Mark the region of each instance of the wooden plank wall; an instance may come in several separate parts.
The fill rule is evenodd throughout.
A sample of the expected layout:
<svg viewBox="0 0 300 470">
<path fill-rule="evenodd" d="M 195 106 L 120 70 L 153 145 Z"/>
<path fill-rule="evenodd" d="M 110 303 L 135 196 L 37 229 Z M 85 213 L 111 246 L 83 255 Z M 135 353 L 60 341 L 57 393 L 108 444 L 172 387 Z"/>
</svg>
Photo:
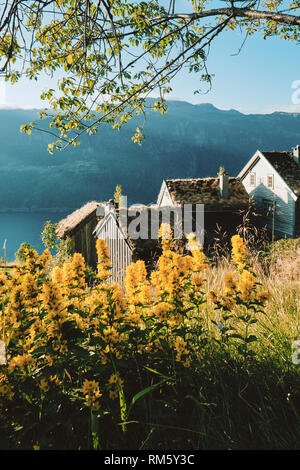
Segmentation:
<svg viewBox="0 0 300 470">
<path fill-rule="evenodd" d="M 101 230 L 97 234 L 98 238 L 104 239 L 107 243 L 109 250 L 112 269 L 111 271 L 112 275 L 108 282 L 116 282 L 123 285 L 126 272 L 126 268 L 131 264 L 132 260 L 132 251 L 122 233 L 117 226 L 113 218 L 109 218 Z"/>
</svg>

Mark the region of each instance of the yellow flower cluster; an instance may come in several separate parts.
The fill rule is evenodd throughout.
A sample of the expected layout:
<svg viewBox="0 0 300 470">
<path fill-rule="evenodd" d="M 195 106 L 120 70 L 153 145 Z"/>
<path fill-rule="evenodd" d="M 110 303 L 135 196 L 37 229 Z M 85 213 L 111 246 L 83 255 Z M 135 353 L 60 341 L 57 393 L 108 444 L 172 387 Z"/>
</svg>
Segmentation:
<svg viewBox="0 0 300 470">
<path fill-rule="evenodd" d="M 255 287 L 257 282 L 255 277 L 250 271 L 246 270 L 244 270 L 241 274 L 239 280 L 237 284 L 237 290 L 238 290 L 240 294 L 240 298 L 245 302 L 250 299 L 253 294 Z"/>
<path fill-rule="evenodd" d="M 171 249 L 173 242 L 173 235 L 172 230 L 169 224 L 165 223 L 162 223 L 159 229 L 159 231 L 158 235 L 161 240 L 162 248 L 163 251 L 168 251 Z"/>
<path fill-rule="evenodd" d="M 127 269 L 124 286 L 111 282 L 109 251 L 104 239 L 97 240 L 98 265 L 98 275 L 94 274 L 94 283 L 87 282 L 87 271 L 83 256 L 77 253 L 62 265 L 49 269 L 49 252 L 39 256 L 34 250 L 28 251 L 25 264 L 6 274 L 0 273 L 0 333 L 7 347 L 7 373 L 12 384 L 19 380 L 24 383 L 31 378 L 35 388 L 46 402 L 49 390 L 55 390 L 57 394 L 68 393 L 78 396 L 78 384 L 82 384 L 80 395 L 84 400 L 85 405 L 95 412 L 105 407 L 106 399 L 101 400 L 102 393 L 113 400 L 119 396 L 122 410 L 123 382 L 116 371 L 123 363 L 138 364 L 142 372 L 145 364 L 158 371 L 171 364 L 176 368 L 193 366 L 200 347 L 198 327 L 202 317 L 208 294 L 205 289 L 209 264 L 200 244 L 192 233 L 188 238 L 188 254 L 174 251 L 171 228 L 165 224 L 160 229 L 162 253 L 155 270 L 149 276 L 144 262 L 140 260 L 130 265 Z M 242 238 L 235 236 L 232 240 L 232 258 L 239 271 L 225 274 L 224 292 L 209 293 L 215 307 L 230 310 L 240 308 L 247 309 L 247 302 L 264 302 L 268 296 L 267 292 L 256 293 L 258 283 L 254 274 L 247 265 L 247 252 Z M 10 399 L 17 388 L 13 389 L 6 378 L 0 374 L 0 396 Z M 101 382 L 86 379 L 82 383 L 83 377 L 97 377 L 101 369 Z M 105 384 L 100 394 L 99 383 Z"/>
<path fill-rule="evenodd" d="M 1 373 L 0 374 L 0 397 L 6 398 L 7 399 L 11 401 L 13 399 L 14 395 L 13 387 L 10 383 L 9 385 L 8 377 L 5 374 Z"/>
<path fill-rule="evenodd" d="M 96 248 L 98 259 L 98 278 L 101 280 L 105 280 L 110 277 L 110 269 L 111 267 L 110 262 L 109 249 L 105 240 L 100 238 L 96 240 Z"/>
<path fill-rule="evenodd" d="M 106 387 L 109 393 L 109 398 L 113 400 L 119 397 L 119 387 L 122 387 L 122 389 L 124 385 L 124 381 L 116 374 L 112 374 L 109 379 L 107 385 L 106 383 Z"/>
<path fill-rule="evenodd" d="M 0 271 L 0 296 L 1 296 L 7 292 L 8 288 L 8 279 L 6 275 Z"/>
<path fill-rule="evenodd" d="M 49 391 L 50 387 L 49 382 L 44 378 L 43 377 L 40 381 L 40 387 L 43 392 L 46 393 Z"/>
<path fill-rule="evenodd" d="M 100 408 L 100 401 L 99 401 L 102 395 L 99 389 L 99 385 L 96 381 L 92 380 L 88 380 L 86 379 L 83 384 L 82 388 L 82 392 L 84 396 L 86 406 L 90 407 L 93 411 L 98 411 Z"/>
<path fill-rule="evenodd" d="M 243 239 L 238 235 L 234 235 L 231 239 L 232 249 L 232 260 L 237 266 L 239 270 L 241 270 L 245 269 L 247 262 L 248 257 L 248 253 Z"/>
<path fill-rule="evenodd" d="M 38 275 L 44 270 L 48 268 L 49 264 L 50 261 L 52 257 L 49 249 L 47 249 L 39 256 L 36 250 L 30 248 L 26 248 L 24 251 L 24 256 L 26 257 L 25 262 L 25 269 L 28 271 L 32 274 Z"/>
<path fill-rule="evenodd" d="M 126 297 L 128 302 L 134 305 L 141 304 L 146 305 L 150 303 L 152 299 L 152 295 L 150 285 L 147 279 L 147 273 L 144 261 L 138 259 L 138 261 L 129 265 L 126 271 L 125 283 L 126 293 Z"/>
<path fill-rule="evenodd" d="M 189 367 L 190 365 L 190 361 L 189 357 L 190 351 L 188 348 L 186 342 L 182 337 L 178 336 L 175 339 L 174 343 L 174 347 L 176 351 L 176 361 L 181 362 L 183 363 L 184 367 Z M 183 360 L 182 356 L 185 356 Z"/>
<path fill-rule="evenodd" d="M 16 367 L 18 367 L 21 371 L 25 371 L 25 367 L 34 365 L 34 358 L 28 353 L 23 353 L 25 354 L 18 355 L 14 357 L 10 360 L 8 368 L 9 372 L 13 372 Z"/>
</svg>

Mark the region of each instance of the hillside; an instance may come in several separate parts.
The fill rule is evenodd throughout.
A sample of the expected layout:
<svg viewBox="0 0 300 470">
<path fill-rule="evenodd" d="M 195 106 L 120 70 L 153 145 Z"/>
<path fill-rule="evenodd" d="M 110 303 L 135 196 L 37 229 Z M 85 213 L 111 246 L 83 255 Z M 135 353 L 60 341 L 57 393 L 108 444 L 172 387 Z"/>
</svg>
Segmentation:
<svg viewBox="0 0 300 470">
<path fill-rule="evenodd" d="M 130 140 L 134 128 L 141 122 L 130 122 L 120 131 L 113 130 L 107 126 L 101 128 L 95 136 L 83 136 L 80 147 L 50 156 L 46 150 L 49 137 L 46 133 L 34 132 L 29 136 L 19 133 L 20 125 L 37 119 L 36 110 L 0 110 L 1 141 L 0 156 L 0 189 L 1 211 L 18 209 L 34 211 L 43 208 L 76 208 L 90 199 L 103 200 L 112 197 L 116 184 L 121 184 L 129 202 L 148 203 L 155 201 L 163 178 L 215 176 L 221 164 L 234 176 L 258 148 L 269 150 L 286 150 L 300 143 L 300 114 L 275 113 L 267 115 L 245 115 L 233 110 L 222 111 L 209 104 L 195 105 L 184 102 L 169 102 L 168 114 L 162 117 L 159 113 L 148 112 L 145 130 L 146 139 L 141 147 Z"/>
</svg>

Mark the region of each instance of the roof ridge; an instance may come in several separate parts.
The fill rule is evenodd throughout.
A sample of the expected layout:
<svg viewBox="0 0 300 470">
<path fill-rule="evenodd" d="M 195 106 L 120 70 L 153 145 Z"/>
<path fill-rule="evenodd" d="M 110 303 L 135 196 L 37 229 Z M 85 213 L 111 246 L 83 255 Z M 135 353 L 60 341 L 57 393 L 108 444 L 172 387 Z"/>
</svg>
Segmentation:
<svg viewBox="0 0 300 470">
<path fill-rule="evenodd" d="M 208 180 L 214 180 L 219 179 L 219 176 L 214 176 L 216 177 L 209 177 L 191 178 L 172 178 L 166 179 L 163 181 L 191 181 Z M 229 175 L 229 179 L 238 179 L 238 177 L 230 176 Z"/>
</svg>

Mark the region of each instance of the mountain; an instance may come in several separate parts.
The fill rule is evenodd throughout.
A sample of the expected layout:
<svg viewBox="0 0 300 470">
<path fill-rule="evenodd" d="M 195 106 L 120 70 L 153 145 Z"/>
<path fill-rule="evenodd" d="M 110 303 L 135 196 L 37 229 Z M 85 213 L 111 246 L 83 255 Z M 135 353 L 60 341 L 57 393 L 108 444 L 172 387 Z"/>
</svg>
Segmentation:
<svg viewBox="0 0 300 470">
<path fill-rule="evenodd" d="M 106 200 L 112 197 L 117 184 L 121 184 L 129 203 L 146 203 L 155 202 L 162 180 L 166 178 L 199 177 L 215 176 L 221 165 L 234 177 L 257 149 L 270 150 L 288 150 L 300 143 L 300 114 L 292 114 L 279 112 L 265 115 L 246 115 L 234 110 L 220 110 L 209 104 L 194 105 L 179 101 L 169 101 L 167 115 L 148 111 L 144 130 L 147 138 L 140 147 L 130 140 L 136 126 L 142 124 L 142 120 L 134 119 L 128 123 L 119 131 L 111 129 L 108 125 L 101 126 L 96 136 L 83 135 L 80 147 L 68 149 L 50 156 L 45 148 L 51 139 L 47 133 L 35 131 L 30 136 L 20 133 L 20 125 L 37 120 L 37 110 L 4 109 L 0 110 L 0 199 L 2 212 L 17 209 L 25 211 L 36 211 L 42 208 L 56 209 L 77 208 L 89 200 Z"/>
</svg>

